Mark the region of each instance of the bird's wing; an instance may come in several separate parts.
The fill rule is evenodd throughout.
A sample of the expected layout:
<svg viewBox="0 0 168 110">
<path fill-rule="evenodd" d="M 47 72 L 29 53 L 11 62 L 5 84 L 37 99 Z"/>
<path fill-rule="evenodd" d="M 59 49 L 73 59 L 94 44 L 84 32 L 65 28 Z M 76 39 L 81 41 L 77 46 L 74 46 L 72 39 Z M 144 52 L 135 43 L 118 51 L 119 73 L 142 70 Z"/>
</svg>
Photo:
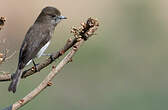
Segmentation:
<svg viewBox="0 0 168 110">
<path fill-rule="evenodd" d="M 41 48 L 50 40 L 51 36 L 49 29 L 48 29 L 44 27 L 43 29 L 43 26 L 39 26 L 34 24 L 28 31 L 23 42 L 20 50 L 19 59 L 19 67 L 22 68 L 32 59 L 35 58 L 35 57 Z"/>
</svg>

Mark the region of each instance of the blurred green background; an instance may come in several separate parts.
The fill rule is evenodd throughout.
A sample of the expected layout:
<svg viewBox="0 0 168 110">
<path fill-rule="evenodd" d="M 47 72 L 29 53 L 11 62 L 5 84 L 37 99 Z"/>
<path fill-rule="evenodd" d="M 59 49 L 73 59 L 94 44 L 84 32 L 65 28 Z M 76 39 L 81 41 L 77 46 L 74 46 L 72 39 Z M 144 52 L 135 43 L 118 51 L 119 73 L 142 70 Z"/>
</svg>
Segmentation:
<svg viewBox="0 0 168 110">
<path fill-rule="evenodd" d="M 62 22 L 56 27 L 55 34 L 49 47 L 46 53 L 50 53 L 62 47 L 66 41 L 71 35 L 69 32 L 72 26 L 77 25 L 91 16 L 99 19 L 100 23 L 100 26 L 97 32 L 97 35 L 89 39 L 80 49 L 73 59 L 73 62 L 65 66 L 58 76 L 53 81 L 54 85 L 46 89 L 32 101 L 20 109 L 23 110 L 100 110 L 164 110 L 168 108 L 168 73 L 167 75 L 168 67 L 168 12 L 167 14 L 168 1 L 164 0 L 98 0 L 68 0 L 26 0 L 3 0 L 0 4 L 0 16 L 5 16 L 7 20 L 5 27 L 0 33 L 0 39 L 6 38 L 7 40 L 5 45 L 0 44 L 2 50 L 5 46 L 10 49 L 10 53 L 17 50 L 17 54 L 11 59 L 0 66 L 1 71 L 15 72 L 17 63 L 19 49 L 26 32 L 33 23 L 43 7 L 50 5 L 56 7 L 62 12 L 62 15 L 67 16 L 69 19 Z M 9 82 L 0 82 L 0 109 L 5 107 L 20 99 L 36 87 L 45 77 L 51 69 L 51 65 L 37 74 L 22 80 L 15 94 L 9 93 L 7 90 Z M 36 62 L 40 62 L 46 59 L 46 57 L 42 57 Z M 56 62 L 52 64 L 53 66 Z"/>
</svg>

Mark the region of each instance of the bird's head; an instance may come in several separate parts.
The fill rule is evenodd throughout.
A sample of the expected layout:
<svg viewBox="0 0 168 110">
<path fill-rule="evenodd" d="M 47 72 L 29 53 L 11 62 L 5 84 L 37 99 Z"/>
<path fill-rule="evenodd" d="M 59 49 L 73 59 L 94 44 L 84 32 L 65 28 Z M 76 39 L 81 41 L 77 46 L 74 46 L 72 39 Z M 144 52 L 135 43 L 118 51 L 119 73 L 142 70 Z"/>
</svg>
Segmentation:
<svg viewBox="0 0 168 110">
<path fill-rule="evenodd" d="M 61 12 L 57 9 L 53 7 L 45 7 L 40 14 L 36 21 L 48 23 L 50 23 L 54 25 L 58 24 L 62 19 L 67 19 L 67 17 L 61 15 Z"/>
</svg>

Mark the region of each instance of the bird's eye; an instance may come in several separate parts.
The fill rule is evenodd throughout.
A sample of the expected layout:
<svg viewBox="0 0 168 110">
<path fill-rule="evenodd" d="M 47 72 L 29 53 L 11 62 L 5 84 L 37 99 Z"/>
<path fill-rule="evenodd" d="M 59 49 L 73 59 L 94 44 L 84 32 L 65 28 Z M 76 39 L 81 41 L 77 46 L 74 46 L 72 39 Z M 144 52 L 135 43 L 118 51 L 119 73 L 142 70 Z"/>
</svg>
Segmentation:
<svg viewBox="0 0 168 110">
<path fill-rule="evenodd" d="M 53 16 L 53 18 L 57 16 L 55 15 L 51 15 L 52 18 Z"/>
</svg>

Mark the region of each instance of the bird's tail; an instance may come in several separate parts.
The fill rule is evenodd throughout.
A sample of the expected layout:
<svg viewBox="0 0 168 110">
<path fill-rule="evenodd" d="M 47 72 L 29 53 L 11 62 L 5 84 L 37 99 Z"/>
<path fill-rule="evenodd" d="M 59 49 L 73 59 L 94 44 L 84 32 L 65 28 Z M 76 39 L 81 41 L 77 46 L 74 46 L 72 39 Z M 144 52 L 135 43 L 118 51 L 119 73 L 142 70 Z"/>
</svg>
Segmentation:
<svg viewBox="0 0 168 110">
<path fill-rule="evenodd" d="M 22 74 L 22 70 L 21 69 L 17 69 L 16 71 L 12 76 L 12 81 L 9 86 L 8 91 L 10 92 L 11 90 L 14 94 L 16 91 L 17 85 L 19 84 L 19 80 L 20 80 Z"/>
</svg>

